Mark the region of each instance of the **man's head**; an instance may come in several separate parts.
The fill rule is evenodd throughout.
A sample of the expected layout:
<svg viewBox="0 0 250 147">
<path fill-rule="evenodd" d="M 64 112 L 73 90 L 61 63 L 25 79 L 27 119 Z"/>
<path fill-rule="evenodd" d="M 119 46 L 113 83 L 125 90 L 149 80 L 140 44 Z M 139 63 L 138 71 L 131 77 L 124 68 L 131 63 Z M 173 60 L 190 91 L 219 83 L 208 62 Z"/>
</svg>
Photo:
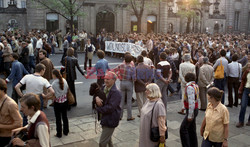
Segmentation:
<svg viewBox="0 0 250 147">
<path fill-rule="evenodd" d="M 132 56 L 130 54 L 126 54 L 125 57 L 125 61 L 126 63 L 130 63 L 132 60 Z"/>
<path fill-rule="evenodd" d="M 39 51 L 39 59 L 42 60 L 47 56 L 47 51 L 42 49 L 42 50 Z"/>
<path fill-rule="evenodd" d="M 139 55 L 137 58 L 137 63 L 141 63 L 144 62 L 144 59 L 142 55 Z"/>
<path fill-rule="evenodd" d="M 108 71 L 105 76 L 104 79 L 105 84 L 108 88 L 112 87 L 115 83 L 117 78 L 116 74 L 114 72 Z"/>
<path fill-rule="evenodd" d="M 189 54 L 184 54 L 183 58 L 184 62 L 186 62 L 191 60 L 191 55 Z"/>
<path fill-rule="evenodd" d="M 226 52 L 223 48 L 220 52 L 220 54 L 223 58 L 224 57 L 226 56 Z"/>
<path fill-rule="evenodd" d="M 165 52 L 161 52 L 163 53 L 160 53 L 160 60 L 162 61 L 166 60 L 167 56 Z"/>
<path fill-rule="evenodd" d="M 144 49 L 141 53 L 141 54 L 143 57 L 147 57 L 147 51 L 145 50 Z"/>
<path fill-rule="evenodd" d="M 19 56 L 17 53 L 12 53 L 11 56 L 13 59 L 14 60 L 18 60 Z"/>
<path fill-rule="evenodd" d="M 44 64 L 39 63 L 39 65 L 38 63 L 35 67 L 35 71 L 36 73 L 40 73 L 40 75 L 43 75 L 45 71 L 46 68 Z"/>
<path fill-rule="evenodd" d="M 21 106 L 21 112 L 22 112 L 27 116 L 33 116 L 35 112 L 39 110 L 41 105 L 40 100 L 38 95 L 31 93 L 27 93 L 29 94 L 25 94 L 20 100 Z"/>
<path fill-rule="evenodd" d="M 74 50 L 71 46 L 70 48 L 68 48 L 67 52 L 67 56 L 71 57 L 74 56 Z"/>
<path fill-rule="evenodd" d="M 105 55 L 105 54 L 102 50 L 98 50 L 97 53 L 97 55 L 99 59 L 103 59 Z"/>
<path fill-rule="evenodd" d="M 237 54 L 233 54 L 232 59 L 232 61 L 236 62 L 238 58 L 238 55 Z"/>
</svg>

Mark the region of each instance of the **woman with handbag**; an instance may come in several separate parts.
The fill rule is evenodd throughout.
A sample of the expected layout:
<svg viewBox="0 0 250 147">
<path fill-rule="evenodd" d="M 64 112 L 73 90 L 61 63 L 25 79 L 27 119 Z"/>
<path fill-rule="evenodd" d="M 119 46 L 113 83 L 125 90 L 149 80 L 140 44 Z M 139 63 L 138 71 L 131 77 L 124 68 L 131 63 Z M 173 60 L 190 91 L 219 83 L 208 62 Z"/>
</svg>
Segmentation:
<svg viewBox="0 0 250 147">
<path fill-rule="evenodd" d="M 67 93 L 69 88 L 67 83 L 60 73 L 59 70 L 55 69 L 52 72 L 52 76 L 54 80 L 52 84 L 52 88 L 53 88 L 55 92 L 54 103 L 54 111 L 56 119 L 56 130 L 57 132 L 55 136 L 59 138 L 61 138 L 62 137 L 62 131 L 65 136 L 66 135 L 68 135 L 69 129 L 69 127 L 67 115 L 68 102 L 67 97 Z M 61 117 L 63 121 L 63 132 L 62 130 L 62 128 Z"/>
<path fill-rule="evenodd" d="M 81 69 L 79 65 L 78 60 L 75 56 L 74 58 L 74 50 L 72 47 L 68 48 L 67 52 L 67 56 L 65 57 L 64 66 L 65 64 L 66 76 L 66 80 L 69 86 L 69 88 L 73 95 L 75 99 L 75 103 L 70 106 L 77 106 L 76 95 L 75 89 L 75 85 L 74 83 L 77 78 L 76 71 L 76 67 L 83 76 L 85 75 L 85 71 Z M 69 107 L 68 109 L 70 109 Z"/>
<path fill-rule="evenodd" d="M 161 98 L 161 92 L 157 84 L 153 83 L 152 83 L 146 86 L 146 94 L 148 99 L 147 100 L 141 109 L 140 130 L 139 146 L 142 147 L 154 147 L 158 145 L 160 143 L 165 143 L 165 132 L 167 131 L 166 122 L 166 111 L 165 107 Z M 159 138 L 158 140 L 153 140 L 155 139 L 154 135 L 150 135 L 155 132 L 151 129 L 157 128 L 155 127 L 158 127 L 158 134 L 157 134 Z"/>
</svg>

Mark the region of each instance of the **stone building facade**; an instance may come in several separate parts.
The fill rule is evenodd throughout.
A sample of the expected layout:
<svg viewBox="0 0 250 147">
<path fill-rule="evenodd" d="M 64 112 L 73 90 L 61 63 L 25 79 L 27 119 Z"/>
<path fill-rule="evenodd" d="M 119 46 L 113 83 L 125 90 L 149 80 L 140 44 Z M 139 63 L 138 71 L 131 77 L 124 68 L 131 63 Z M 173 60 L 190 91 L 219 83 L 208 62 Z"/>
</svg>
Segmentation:
<svg viewBox="0 0 250 147">
<path fill-rule="evenodd" d="M 196 11 L 197 17 L 191 21 L 191 32 L 225 33 L 227 32 L 234 33 L 250 33 L 250 0 L 200 0 L 200 6 L 192 9 Z M 125 1 L 121 3 L 122 0 L 85 0 L 84 6 L 81 8 L 85 15 L 74 19 L 74 28 L 81 30 L 85 30 L 88 32 L 97 33 L 104 28 L 109 32 L 118 31 L 122 33 L 132 32 L 136 32 L 137 28 L 137 20 L 129 4 Z M 68 29 L 68 24 L 65 18 L 48 10 L 29 0 L 0 0 L 0 14 L 1 20 L 0 25 L 0 29 L 6 29 L 12 27 L 17 27 L 27 31 L 34 29 L 44 29 L 50 31 L 61 29 L 65 34 Z M 182 33 L 186 31 L 187 19 L 179 16 L 178 13 L 185 5 L 186 0 L 162 0 L 158 2 L 146 0 L 145 9 L 142 18 L 142 22 L 141 29 L 143 33 L 156 32 L 154 33 L 180 32 Z"/>
</svg>

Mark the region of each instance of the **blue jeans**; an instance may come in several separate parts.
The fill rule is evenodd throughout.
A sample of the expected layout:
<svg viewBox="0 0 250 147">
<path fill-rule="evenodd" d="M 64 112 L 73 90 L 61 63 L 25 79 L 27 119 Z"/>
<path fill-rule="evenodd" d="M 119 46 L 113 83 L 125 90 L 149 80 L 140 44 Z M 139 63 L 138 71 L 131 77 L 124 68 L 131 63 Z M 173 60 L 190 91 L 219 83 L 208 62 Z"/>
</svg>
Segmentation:
<svg viewBox="0 0 250 147">
<path fill-rule="evenodd" d="M 202 143 L 201 147 L 213 147 L 211 146 L 217 147 L 221 147 L 222 146 L 222 142 L 213 142 L 208 140 L 208 137 L 205 141 L 204 139 L 204 137 Z"/>
<path fill-rule="evenodd" d="M 243 94 L 241 102 L 241 106 L 239 118 L 239 122 L 244 123 L 245 116 L 246 110 L 248 103 L 249 98 L 250 88 L 244 88 Z M 250 121 L 250 113 L 249 116 L 248 121 Z"/>
<path fill-rule="evenodd" d="M 225 91 L 224 88 L 226 83 L 226 75 L 224 75 L 225 78 L 221 79 L 214 79 L 214 86 L 218 88 L 219 89 L 224 91 L 221 101 L 222 104 L 224 104 L 224 95 Z"/>
</svg>

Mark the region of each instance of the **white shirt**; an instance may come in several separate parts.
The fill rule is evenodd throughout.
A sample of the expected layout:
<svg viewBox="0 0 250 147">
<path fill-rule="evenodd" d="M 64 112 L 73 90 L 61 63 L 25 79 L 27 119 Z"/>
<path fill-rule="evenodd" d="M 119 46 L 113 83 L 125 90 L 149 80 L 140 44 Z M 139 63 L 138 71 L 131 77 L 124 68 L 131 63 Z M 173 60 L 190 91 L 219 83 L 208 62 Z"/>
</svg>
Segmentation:
<svg viewBox="0 0 250 147">
<path fill-rule="evenodd" d="M 229 65 L 228 63 L 228 76 L 230 77 L 232 77 L 239 78 L 237 77 L 241 78 L 242 69 L 242 65 L 240 63 L 232 61 Z"/>
<path fill-rule="evenodd" d="M 143 56 L 144 62 L 145 65 L 154 66 L 150 58 L 144 57 Z"/>
<path fill-rule="evenodd" d="M 29 56 L 34 56 L 34 52 L 32 43 L 31 42 L 28 46 L 29 52 Z"/>
<path fill-rule="evenodd" d="M 43 147 L 49 147 L 50 145 L 49 141 L 50 142 L 49 136 L 50 137 L 48 129 L 48 126 L 43 124 L 41 124 L 37 126 L 35 134 L 36 134 L 39 140 L 40 145 Z M 28 116 L 28 126 L 30 126 L 33 122 L 34 124 L 40 114 L 41 113 L 39 109 L 32 117 Z"/>
<path fill-rule="evenodd" d="M 36 46 L 36 48 L 42 49 L 43 43 L 41 38 L 37 41 Z"/>
<path fill-rule="evenodd" d="M 41 76 L 32 74 L 27 74 L 29 75 L 26 75 L 21 79 L 20 84 L 24 85 L 25 83 L 26 85 L 26 93 L 33 93 L 38 94 L 38 95 L 43 93 L 43 87 L 46 87 L 47 89 L 51 87 L 51 86 L 47 79 L 46 79 Z"/>
</svg>

